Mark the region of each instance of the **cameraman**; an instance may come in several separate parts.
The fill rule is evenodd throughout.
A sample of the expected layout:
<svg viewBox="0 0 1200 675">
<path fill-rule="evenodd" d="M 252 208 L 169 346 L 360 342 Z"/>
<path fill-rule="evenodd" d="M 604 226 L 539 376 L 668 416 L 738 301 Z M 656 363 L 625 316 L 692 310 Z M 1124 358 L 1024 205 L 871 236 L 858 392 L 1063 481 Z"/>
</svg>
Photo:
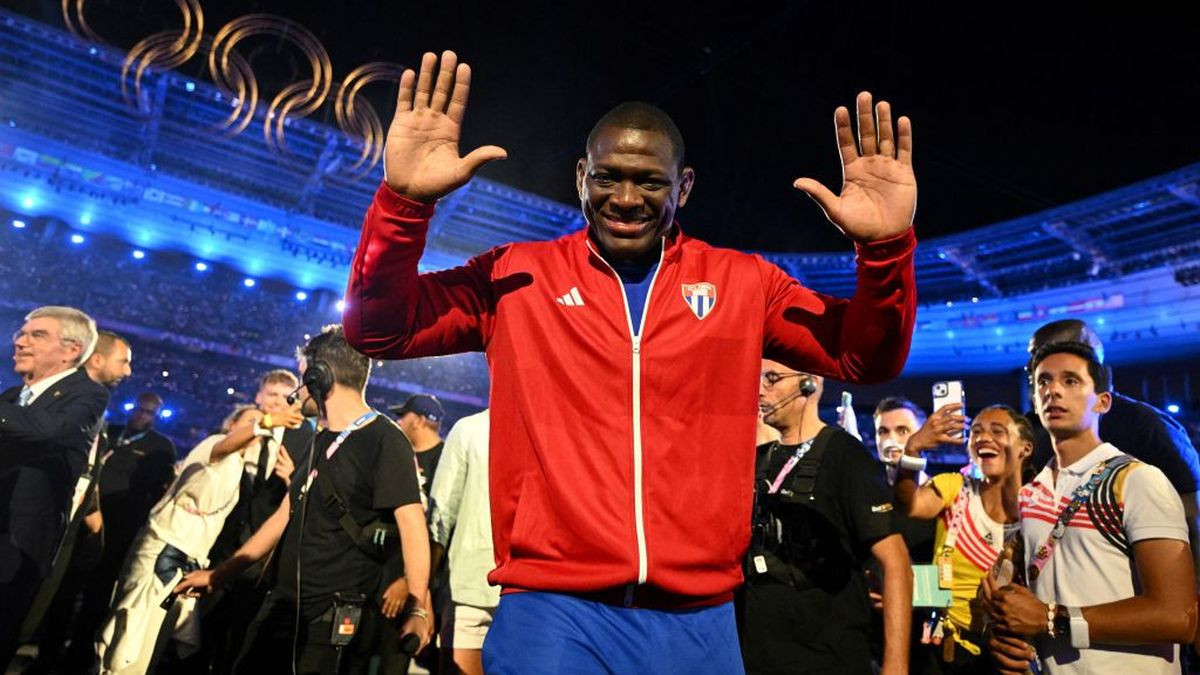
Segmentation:
<svg viewBox="0 0 1200 675">
<path fill-rule="evenodd" d="M 868 639 L 871 611 L 862 563 L 873 556 L 883 572 L 884 652 L 881 672 L 885 675 L 908 673 L 911 620 L 912 572 L 907 550 L 893 523 L 892 496 L 881 466 L 858 440 L 839 428 L 825 425 L 818 417 L 818 404 L 824 379 L 763 360 L 759 400 L 763 421 L 781 432 L 780 440 L 759 447 L 756 463 L 754 516 L 742 611 L 742 649 L 747 673 L 841 673 L 866 675 L 873 672 Z"/>
<path fill-rule="evenodd" d="M 213 569 L 190 573 L 175 589 L 177 593 L 206 592 L 221 586 L 247 566 L 275 551 L 279 569 L 276 583 L 250 627 L 234 672 L 255 674 L 282 671 L 279 645 L 291 644 L 296 673 L 366 672 L 370 636 L 361 635 L 381 614 L 389 619 L 403 613 L 402 633 L 416 636 L 418 650 L 428 642 L 431 630 L 428 602 L 429 544 L 412 449 L 403 432 L 365 404 L 364 393 L 371 362 L 347 345 L 339 325 L 328 327 L 301 349 L 300 367 L 308 393 L 306 409 L 324 398 L 324 427 L 315 438 L 312 471 L 300 466 L 285 502 L 233 556 Z M 382 569 L 389 550 L 377 542 L 395 542 L 396 532 L 389 531 L 388 520 L 396 522 L 406 575 L 396 580 L 382 580 Z"/>
</svg>

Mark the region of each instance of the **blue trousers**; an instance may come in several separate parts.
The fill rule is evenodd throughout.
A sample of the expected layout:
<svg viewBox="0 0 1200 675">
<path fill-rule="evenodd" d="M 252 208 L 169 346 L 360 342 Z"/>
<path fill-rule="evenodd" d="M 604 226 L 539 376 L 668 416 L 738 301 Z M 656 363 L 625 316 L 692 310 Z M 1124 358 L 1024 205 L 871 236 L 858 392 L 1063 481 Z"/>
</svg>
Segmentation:
<svg viewBox="0 0 1200 675">
<path fill-rule="evenodd" d="M 733 603 L 688 610 L 667 611 L 618 607 L 566 595 L 538 592 L 524 592 L 503 595 L 483 647 L 484 670 L 490 675 L 587 675 L 603 673 L 623 674 L 740 675 L 744 672 L 736 631 Z"/>
</svg>

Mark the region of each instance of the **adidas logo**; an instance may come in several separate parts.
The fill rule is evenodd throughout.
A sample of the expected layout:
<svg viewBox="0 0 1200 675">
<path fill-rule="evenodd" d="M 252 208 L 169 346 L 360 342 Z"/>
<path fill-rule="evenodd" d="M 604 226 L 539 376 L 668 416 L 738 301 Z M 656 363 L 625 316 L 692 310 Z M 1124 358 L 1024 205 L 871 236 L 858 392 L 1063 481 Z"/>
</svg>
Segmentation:
<svg viewBox="0 0 1200 675">
<path fill-rule="evenodd" d="M 556 298 L 556 302 L 561 305 L 570 306 L 584 306 L 585 304 L 577 288 L 578 287 L 572 287 L 568 293 Z"/>
</svg>

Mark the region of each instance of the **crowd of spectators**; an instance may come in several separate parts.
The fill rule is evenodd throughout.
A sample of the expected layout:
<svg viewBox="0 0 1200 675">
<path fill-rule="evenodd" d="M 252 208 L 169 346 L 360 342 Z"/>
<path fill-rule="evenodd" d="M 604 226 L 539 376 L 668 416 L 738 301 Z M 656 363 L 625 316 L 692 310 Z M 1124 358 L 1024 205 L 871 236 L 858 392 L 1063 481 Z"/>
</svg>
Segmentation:
<svg viewBox="0 0 1200 675">
<path fill-rule="evenodd" d="M 133 375 L 116 391 L 110 405 L 109 418 L 124 419 L 123 405 L 146 389 L 162 394 L 171 417 L 160 420 L 160 428 L 185 450 L 216 428 L 232 403 L 247 402 L 260 375 L 270 369 L 294 364 L 295 348 L 326 324 L 340 320 L 336 294 L 312 290 L 304 302 L 295 298 L 298 289 L 260 279 L 253 288 L 245 286 L 243 273 L 213 262 L 202 272 L 195 270 L 194 260 L 179 254 L 153 251 L 135 259 L 132 247 L 113 238 L 89 233 L 81 244 L 71 244 L 71 232 L 55 222 L 28 222 L 24 228 L 0 227 L 0 250 L 23 251 L 22 257 L 0 255 L 0 319 L 6 326 L 19 326 L 25 313 L 35 306 L 50 304 L 80 307 L 96 318 L 100 326 L 128 337 L 134 352 Z M 407 361 L 377 362 L 368 393 L 369 402 L 381 410 L 418 390 L 442 396 L 451 421 L 481 408 L 488 397 L 487 365 L 479 353 Z M 15 384 L 15 375 L 0 372 L 0 383 Z"/>
</svg>

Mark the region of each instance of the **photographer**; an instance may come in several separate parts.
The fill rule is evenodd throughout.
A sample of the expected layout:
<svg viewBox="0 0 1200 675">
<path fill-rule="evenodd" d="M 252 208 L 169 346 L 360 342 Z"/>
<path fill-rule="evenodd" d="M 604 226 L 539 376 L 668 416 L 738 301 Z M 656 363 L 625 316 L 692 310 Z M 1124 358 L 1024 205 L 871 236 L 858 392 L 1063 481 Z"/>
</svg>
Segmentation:
<svg viewBox="0 0 1200 675">
<path fill-rule="evenodd" d="M 193 571 L 176 588 L 177 593 L 207 592 L 224 584 L 251 563 L 266 557 L 278 545 L 273 557 L 279 562 L 277 580 L 249 630 L 235 672 L 258 674 L 281 671 L 280 645 L 292 644 L 295 673 L 366 672 L 368 636 L 363 636 L 380 614 L 388 618 L 404 615 L 402 633 L 415 636 L 418 650 L 428 642 L 431 628 L 427 597 L 429 544 L 411 445 L 398 428 L 369 407 L 363 398 L 371 362 L 346 344 L 340 326 L 332 326 L 314 338 L 301 350 L 300 365 L 308 395 L 305 408 L 323 403 L 326 426 L 315 437 L 311 466 L 299 467 L 288 498 L 257 532 L 230 558 L 212 570 Z M 385 523 L 396 522 L 406 575 L 396 580 L 382 580 L 382 564 L 397 536 Z"/>
<path fill-rule="evenodd" d="M 907 550 L 894 525 L 892 498 L 881 467 L 857 439 L 838 428 L 825 425 L 817 415 L 823 379 L 792 370 L 773 361 L 763 360 L 759 400 L 763 421 L 781 432 L 780 441 L 759 446 L 756 465 L 754 517 L 742 611 L 742 650 L 747 673 L 873 673 L 868 637 L 871 613 L 862 563 L 874 557 L 883 572 L 884 652 L 882 674 L 908 673 L 908 651 L 911 622 L 912 571 Z"/>
</svg>

